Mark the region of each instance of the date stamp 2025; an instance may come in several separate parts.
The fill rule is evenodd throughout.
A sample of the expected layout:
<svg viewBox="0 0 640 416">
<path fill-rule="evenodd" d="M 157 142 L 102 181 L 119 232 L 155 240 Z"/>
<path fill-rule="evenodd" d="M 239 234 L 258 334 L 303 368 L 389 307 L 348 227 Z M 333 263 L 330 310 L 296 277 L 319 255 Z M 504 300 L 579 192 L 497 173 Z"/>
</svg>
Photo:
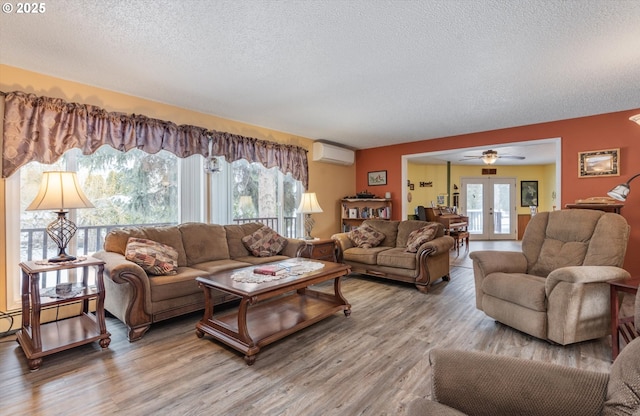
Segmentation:
<svg viewBox="0 0 640 416">
<path fill-rule="evenodd" d="M 28 2 L 8 3 L 2 3 L 2 12 L 6 14 L 12 14 L 10 13 L 21 14 L 42 14 L 46 12 L 46 2 Z"/>
</svg>

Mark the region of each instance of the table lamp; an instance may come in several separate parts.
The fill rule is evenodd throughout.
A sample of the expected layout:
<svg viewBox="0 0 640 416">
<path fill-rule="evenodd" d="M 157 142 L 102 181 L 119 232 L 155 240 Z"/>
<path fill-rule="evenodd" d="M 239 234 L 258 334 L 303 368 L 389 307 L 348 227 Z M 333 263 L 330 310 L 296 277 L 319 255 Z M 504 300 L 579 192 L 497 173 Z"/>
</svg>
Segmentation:
<svg viewBox="0 0 640 416">
<path fill-rule="evenodd" d="M 302 198 L 300 204 L 298 208 L 298 212 L 305 215 L 305 230 L 306 234 L 304 239 L 309 240 L 314 239 L 311 235 L 311 230 L 316 222 L 311 218 L 311 213 L 319 213 L 323 212 L 323 211 L 319 204 L 315 193 L 303 193 Z"/>
<path fill-rule="evenodd" d="M 58 256 L 48 259 L 51 262 L 57 262 L 74 261 L 76 257 L 66 254 L 66 247 L 78 228 L 73 222 L 66 218 L 67 209 L 84 208 L 94 208 L 93 204 L 89 201 L 81 189 L 78 183 L 76 172 L 58 171 L 43 172 L 41 185 L 38 193 L 36 197 L 26 209 L 27 211 L 40 210 L 55 210 L 58 215 L 57 219 L 50 223 L 46 228 L 47 233 L 51 239 L 55 242 L 59 250 Z"/>
<path fill-rule="evenodd" d="M 630 178 L 626 183 L 620 184 L 618 185 L 608 192 L 608 195 L 613 198 L 620 201 L 625 201 L 630 191 L 630 182 L 637 177 L 640 176 L 640 172 Z"/>
</svg>

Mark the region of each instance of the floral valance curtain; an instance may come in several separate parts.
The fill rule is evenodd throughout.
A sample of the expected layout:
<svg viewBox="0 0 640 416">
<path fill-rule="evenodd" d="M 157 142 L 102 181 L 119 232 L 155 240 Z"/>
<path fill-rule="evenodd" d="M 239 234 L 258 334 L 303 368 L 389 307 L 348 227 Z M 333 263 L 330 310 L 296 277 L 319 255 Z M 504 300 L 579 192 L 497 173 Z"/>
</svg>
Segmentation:
<svg viewBox="0 0 640 416">
<path fill-rule="evenodd" d="M 216 131 L 189 125 L 181 125 L 140 115 L 109 112 L 96 106 L 66 102 L 62 99 L 37 96 L 21 92 L 12 92 L 5 95 L 3 158 L 2 177 L 7 178 L 28 162 L 35 161 L 46 164 L 52 164 L 69 149 L 80 148 L 85 155 L 91 154 L 105 144 L 122 151 L 138 148 L 148 153 L 156 153 L 163 149 L 183 158 L 196 154 L 207 156 L 224 156 L 228 162 L 244 159 L 262 164 L 268 168 L 277 167 L 284 173 L 291 173 L 294 178 L 301 181 L 306 189 L 308 185 L 308 171 L 307 150 L 298 146 L 288 145 Z M 209 141 L 213 144 L 209 153 Z"/>
</svg>

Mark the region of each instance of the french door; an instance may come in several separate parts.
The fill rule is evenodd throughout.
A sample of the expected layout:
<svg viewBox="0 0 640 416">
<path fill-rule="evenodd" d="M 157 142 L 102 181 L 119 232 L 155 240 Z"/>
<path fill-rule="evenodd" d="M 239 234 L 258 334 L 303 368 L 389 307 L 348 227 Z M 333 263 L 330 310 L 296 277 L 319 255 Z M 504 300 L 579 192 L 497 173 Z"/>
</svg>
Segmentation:
<svg viewBox="0 0 640 416">
<path fill-rule="evenodd" d="M 516 178 L 509 178 L 461 177 L 460 212 L 469 217 L 469 224 L 468 228 L 471 238 L 477 240 L 503 240 L 516 239 L 516 223 L 517 219 L 516 210 Z"/>
</svg>

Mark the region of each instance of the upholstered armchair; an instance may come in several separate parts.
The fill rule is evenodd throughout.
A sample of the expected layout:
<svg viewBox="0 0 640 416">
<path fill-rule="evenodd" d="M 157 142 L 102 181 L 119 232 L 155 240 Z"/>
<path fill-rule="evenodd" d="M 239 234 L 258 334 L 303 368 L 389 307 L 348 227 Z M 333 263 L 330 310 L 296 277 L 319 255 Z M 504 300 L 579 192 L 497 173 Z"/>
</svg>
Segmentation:
<svg viewBox="0 0 640 416">
<path fill-rule="evenodd" d="M 432 349 L 429 354 L 431 369 L 432 399 L 422 398 L 409 403 L 407 416 L 455 416 L 538 415 L 543 416 L 640 415 L 640 338 L 636 338 L 623 348 L 610 369 L 609 373 L 601 373 L 537 361 L 478 352 L 446 349 Z M 640 296 L 636 296 L 634 320 L 636 330 L 640 331 Z"/>
<path fill-rule="evenodd" d="M 596 372 L 537 361 L 477 352 L 439 349 L 431 350 L 429 355 L 432 373 L 432 400 L 423 397 L 408 404 L 407 416 L 458 416 L 462 415 L 477 416 L 518 415 L 543 416 L 640 415 L 640 337 L 624 347 L 614 362 L 609 373 Z"/>
<path fill-rule="evenodd" d="M 622 269 L 630 229 L 624 217 L 616 214 L 584 209 L 575 209 L 539 213 L 532 218 L 525 231 L 522 242 L 522 252 L 490 251 L 478 251 L 472 252 L 476 299 L 476 307 L 495 320 L 532 336 L 565 345 L 608 335 L 610 330 L 610 306 L 608 280 L 630 277 L 629 273 Z"/>
</svg>

